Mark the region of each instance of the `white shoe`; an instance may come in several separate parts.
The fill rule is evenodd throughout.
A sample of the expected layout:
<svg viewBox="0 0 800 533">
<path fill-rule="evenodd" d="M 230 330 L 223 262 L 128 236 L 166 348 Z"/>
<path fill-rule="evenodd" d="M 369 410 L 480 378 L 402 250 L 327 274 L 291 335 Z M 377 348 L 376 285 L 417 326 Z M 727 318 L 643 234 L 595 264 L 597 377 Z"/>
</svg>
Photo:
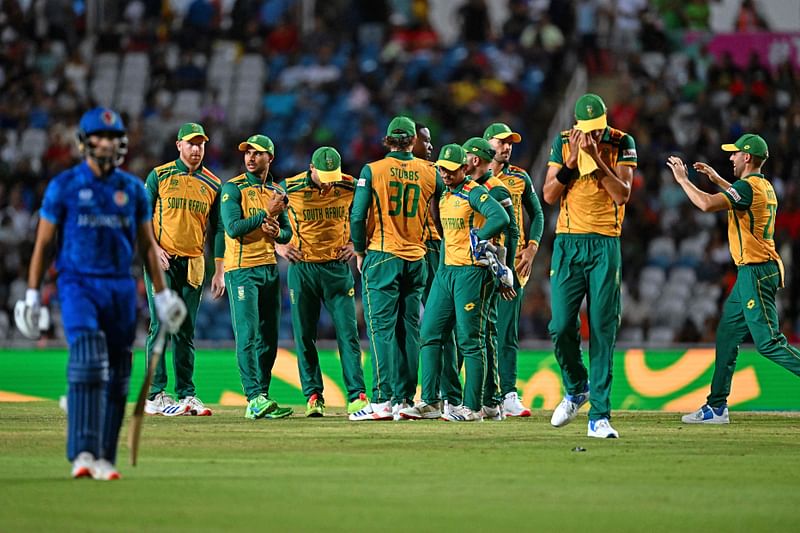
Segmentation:
<svg viewBox="0 0 800 533">
<path fill-rule="evenodd" d="M 84 451 L 79 453 L 72 463 L 71 477 L 75 479 L 87 477 L 91 477 L 92 475 L 91 470 L 95 462 L 93 454 L 87 451 Z"/>
<path fill-rule="evenodd" d="M 402 409 L 399 412 L 399 416 L 404 419 L 410 419 L 414 420 L 419 419 L 438 419 L 442 417 L 441 402 L 437 402 L 433 404 L 429 404 L 423 401 L 421 401 L 414 406 Z"/>
<path fill-rule="evenodd" d="M 188 396 L 179 400 L 178 405 L 183 405 L 186 410 L 184 414 L 194 416 L 212 416 L 212 411 L 208 408 L 195 396 Z"/>
<path fill-rule="evenodd" d="M 146 400 L 145 405 L 145 413 L 151 415 L 175 416 L 179 416 L 185 413 L 187 409 L 187 405 L 182 405 L 177 402 L 162 390 L 151 400 Z"/>
<path fill-rule="evenodd" d="M 711 407 L 706 404 L 696 411 L 682 417 L 682 422 L 688 424 L 730 424 L 728 409 L 727 406 L 724 406 L 715 408 Z"/>
<path fill-rule="evenodd" d="M 379 403 L 371 403 L 362 409 L 349 415 L 349 421 L 355 421 L 380 420 L 392 420 L 393 416 L 391 402 L 389 401 Z"/>
<path fill-rule="evenodd" d="M 589 437 L 604 438 L 619 438 L 619 434 L 610 424 L 608 418 L 602 418 L 597 420 L 590 420 L 588 424 L 588 429 L 587 436 Z"/>
<path fill-rule="evenodd" d="M 554 411 L 551 418 L 551 424 L 555 427 L 563 427 L 572 421 L 577 415 L 579 410 L 589 399 L 589 391 L 576 395 L 566 395 Z"/>
<path fill-rule="evenodd" d="M 448 414 L 442 416 L 443 420 L 458 422 L 478 422 L 483 420 L 480 411 L 474 411 L 470 408 L 463 405 L 451 406 Z"/>
<path fill-rule="evenodd" d="M 107 481 L 118 480 L 122 478 L 114 466 L 107 459 L 99 459 L 95 461 L 91 471 L 92 478 L 96 480 Z"/>
<path fill-rule="evenodd" d="M 407 402 L 404 401 L 400 403 L 392 406 L 392 410 L 393 420 L 396 421 L 401 420 L 400 411 L 406 409 L 414 407 Z"/>
<path fill-rule="evenodd" d="M 504 416 L 521 417 L 531 417 L 531 410 L 523 405 L 517 393 L 518 392 L 510 392 L 505 395 L 503 402 L 502 408 Z"/>
<path fill-rule="evenodd" d="M 497 405 L 498 406 L 482 406 L 480 413 L 483 418 L 496 421 L 503 421 L 506 417 L 501 406 Z"/>
</svg>

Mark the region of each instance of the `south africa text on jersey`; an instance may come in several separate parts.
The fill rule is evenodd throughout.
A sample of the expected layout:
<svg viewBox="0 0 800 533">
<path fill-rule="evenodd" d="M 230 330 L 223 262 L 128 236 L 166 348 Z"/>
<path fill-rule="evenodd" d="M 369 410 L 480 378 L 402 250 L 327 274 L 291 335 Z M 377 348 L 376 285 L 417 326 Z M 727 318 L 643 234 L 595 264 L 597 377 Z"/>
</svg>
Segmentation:
<svg viewBox="0 0 800 533">
<path fill-rule="evenodd" d="M 167 199 L 167 204 L 169 208 L 178 209 L 187 209 L 191 212 L 206 214 L 208 213 L 208 204 L 207 202 L 179 197 L 171 197 Z"/>
</svg>

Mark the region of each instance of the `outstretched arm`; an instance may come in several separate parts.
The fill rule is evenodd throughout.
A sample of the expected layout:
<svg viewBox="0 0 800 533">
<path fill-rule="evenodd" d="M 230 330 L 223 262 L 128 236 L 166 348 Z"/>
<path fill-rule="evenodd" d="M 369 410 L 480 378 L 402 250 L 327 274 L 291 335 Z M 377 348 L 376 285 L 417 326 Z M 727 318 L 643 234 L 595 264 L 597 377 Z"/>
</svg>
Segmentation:
<svg viewBox="0 0 800 533">
<path fill-rule="evenodd" d="M 667 165 L 671 170 L 676 181 L 682 188 L 692 203 L 704 212 L 712 212 L 730 209 L 731 205 L 726 196 L 722 193 L 710 194 L 700 190 L 688 179 L 688 169 L 682 160 L 675 156 L 670 156 L 667 161 Z"/>
</svg>

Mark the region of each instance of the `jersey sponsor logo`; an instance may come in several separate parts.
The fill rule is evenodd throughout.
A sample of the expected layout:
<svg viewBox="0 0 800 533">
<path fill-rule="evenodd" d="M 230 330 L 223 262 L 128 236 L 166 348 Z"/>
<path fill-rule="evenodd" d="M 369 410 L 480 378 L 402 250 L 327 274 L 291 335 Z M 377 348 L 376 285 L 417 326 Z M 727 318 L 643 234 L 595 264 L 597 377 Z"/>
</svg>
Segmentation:
<svg viewBox="0 0 800 533">
<path fill-rule="evenodd" d="M 469 302 L 464 306 L 464 310 L 468 312 L 472 311 L 476 306 L 473 302 Z"/>
<path fill-rule="evenodd" d="M 625 158 L 637 158 L 637 154 L 636 149 L 624 149 L 622 153 L 622 157 Z"/>
<path fill-rule="evenodd" d="M 131 224 L 130 219 L 124 216 L 107 214 L 82 214 L 78 216 L 78 226 L 81 227 L 97 228 L 101 227 L 115 229 L 119 229 L 128 228 Z"/>
<path fill-rule="evenodd" d="M 80 190 L 78 194 L 79 200 L 82 204 L 90 203 L 93 196 L 93 190 L 89 188 L 85 188 Z"/>
<path fill-rule="evenodd" d="M 731 196 L 734 200 L 738 202 L 741 201 L 741 197 L 737 191 L 732 187 L 728 187 L 727 191 Z"/>
<path fill-rule="evenodd" d="M 750 299 L 747 303 L 746 305 L 748 310 L 752 310 L 755 306 L 755 302 L 754 299 Z"/>
<path fill-rule="evenodd" d="M 125 191 L 119 190 L 114 193 L 113 198 L 114 203 L 119 207 L 123 207 L 127 204 L 129 199 L 128 195 Z"/>
<path fill-rule="evenodd" d="M 357 182 L 357 186 L 360 187 L 366 186 L 366 179 L 364 178 L 360 178 Z"/>
</svg>

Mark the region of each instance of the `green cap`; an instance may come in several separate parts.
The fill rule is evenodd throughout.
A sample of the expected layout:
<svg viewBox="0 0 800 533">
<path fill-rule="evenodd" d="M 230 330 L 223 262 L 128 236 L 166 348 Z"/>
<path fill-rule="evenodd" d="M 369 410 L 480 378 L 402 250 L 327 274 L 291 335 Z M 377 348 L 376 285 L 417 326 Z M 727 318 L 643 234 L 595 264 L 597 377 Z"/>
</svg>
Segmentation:
<svg viewBox="0 0 800 533">
<path fill-rule="evenodd" d="M 274 156 L 275 152 L 274 143 L 268 136 L 260 134 L 256 134 L 249 137 L 246 141 L 242 142 L 237 146 L 240 151 L 247 151 L 249 146 L 257 151 L 262 152 L 267 152 Z"/>
<path fill-rule="evenodd" d="M 402 116 L 395 116 L 390 122 L 388 126 L 386 136 L 395 138 L 412 137 L 416 134 L 416 129 L 414 121 L 408 117 Z"/>
<path fill-rule="evenodd" d="M 311 160 L 312 164 L 317 171 L 319 178 L 322 183 L 330 183 L 337 182 L 342 180 L 341 165 L 341 157 L 337 150 L 331 147 L 324 146 L 317 149 L 313 154 Z"/>
<path fill-rule="evenodd" d="M 587 93 L 580 97 L 577 101 L 575 107 L 575 117 L 577 121 L 577 129 L 585 133 L 606 128 L 607 124 L 606 111 L 606 107 L 601 97 L 595 94 Z"/>
<path fill-rule="evenodd" d="M 206 135 L 204 129 L 200 124 L 194 123 L 184 123 L 180 128 L 177 135 L 177 140 L 182 141 L 180 140 L 187 141 L 193 138 L 200 136 L 206 141 L 210 140 Z"/>
<path fill-rule="evenodd" d="M 753 155 L 762 159 L 767 159 L 769 156 L 768 147 L 766 141 L 760 136 L 756 134 L 748 133 L 743 135 L 733 144 L 723 144 L 721 147 L 723 151 L 737 152 L 739 151 Z"/>
<path fill-rule="evenodd" d="M 495 155 L 495 151 L 486 139 L 479 137 L 474 137 L 469 139 L 463 144 L 463 148 L 466 154 L 470 154 L 475 155 L 487 161 L 492 161 Z"/>
<path fill-rule="evenodd" d="M 512 131 L 510 127 L 504 123 L 493 123 L 487 127 L 482 137 L 487 140 L 494 138 L 501 139 L 505 139 L 509 138 L 513 143 L 517 143 L 521 142 L 522 138 L 520 134 Z"/>
<path fill-rule="evenodd" d="M 456 144 L 447 144 L 441 148 L 439 156 L 435 164 L 451 171 L 457 170 L 466 164 L 466 153 L 460 145 Z"/>
</svg>

